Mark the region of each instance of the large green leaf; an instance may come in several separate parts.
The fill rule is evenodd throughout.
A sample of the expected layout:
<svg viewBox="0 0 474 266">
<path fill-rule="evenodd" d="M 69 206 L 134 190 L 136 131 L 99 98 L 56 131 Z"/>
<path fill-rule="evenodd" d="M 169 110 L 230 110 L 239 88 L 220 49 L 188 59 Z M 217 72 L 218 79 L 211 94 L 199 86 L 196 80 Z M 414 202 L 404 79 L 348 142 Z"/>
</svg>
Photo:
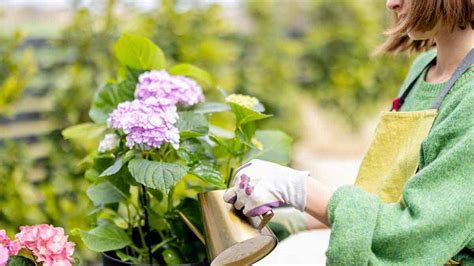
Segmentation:
<svg viewBox="0 0 474 266">
<path fill-rule="evenodd" d="M 234 103 L 229 103 L 230 106 L 236 117 L 237 123 L 238 126 L 243 125 L 249 122 L 250 122 L 267 118 L 271 116 L 271 115 L 264 114 L 248 108 Z"/>
<path fill-rule="evenodd" d="M 148 39 L 144 37 L 136 35 L 124 33 L 121 36 L 115 44 L 113 50 L 114 54 L 121 64 L 131 68 L 144 70 L 159 69 L 165 68 L 165 57 L 161 49 Z"/>
<path fill-rule="evenodd" d="M 129 162 L 129 169 L 131 174 L 137 182 L 146 186 L 154 189 L 158 189 L 164 193 L 167 194 L 171 188 L 175 186 L 178 181 L 187 173 L 188 167 L 180 164 L 174 163 L 169 163 L 150 161 L 143 159 L 134 159 Z"/>
<path fill-rule="evenodd" d="M 121 156 L 120 155 L 114 163 L 114 164 L 109 167 L 103 171 L 100 175 L 100 177 L 108 176 L 112 175 L 116 173 L 120 170 L 124 163 L 123 162 L 123 157 Z"/>
<path fill-rule="evenodd" d="M 178 150 L 177 151 L 177 155 L 188 163 L 193 163 L 199 160 L 204 159 L 208 159 L 212 157 L 210 150 L 211 148 L 208 144 L 201 140 L 194 138 L 190 138 L 182 141 Z"/>
<path fill-rule="evenodd" d="M 234 156 L 241 156 L 242 154 L 242 149 L 244 144 L 237 138 L 228 139 L 213 135 L 210 135 L 209 138 L 218 145 L 214 146 L 213 151 L 213 152 L 217 152 L 217 154 L 221 154 L 220 150 L 224 149 L 227 153 L 229 153 Z"/>
<path fill-rule="evenodd" d="M 253 137 L 254 137 L 256 130 L 256 124 L 254 123 L 247 123 L 243 125 L 241 125 L 238 129 L 237 127 L 236 134 L 237 138 L 242 142 L 250 146 L 251 146 L 250 142 Z"/>
<path fill-rule="evenodd" d="M 255 135 L 256 139 L 263 145 L 263 149 L 261 150 L 255 148 L 250 151 L 247 155 L 248 160 L 259 158 L 258 159 L 266 160 L 274 162 L 285 165 L 289 164 L 290 160 L 290 153 L 292 145 L 292 138 L 285 133 L 281 131 L 275 130 L 258 130 Z"/>
<path fill-rule="evenodd" d="M 129 101 L 134 99 L 134 94 L 136 83 L 129 80 L 125 80 L 120 83 L 116 84 L 112 83 L 108 83 L 98 90 L 95 95 L 93 100 L 89 115 L 94 122 L 99 123 L 104 123 L 106 122 L 110 112 L 112 112 L 116 108 L 118 104 L 125 101 Z"/>
<path fill-rule="evenodd" d="M 112 184 L 110 181 L 105 181 L 98 184 L 90 186 L 87 191 L 88 196 L 93 202 L 96 205 L 115 203 L 127 198 L 127 195 L 117 187 Z"/>
<path fill-rule="evenodd" d="M 190 171 L 190 173 L 198 177 L 202 180 L 206 182 L 219 188 L 225 188 L 225 184 L 220 171 L 216 169 L 212 166 L 208 164 L 201 163 L 193 167 Z"/>
<path fill-rule="evenodd" d="M 202 114 L 197 113 L 189 111 L 186 112 L 179 112 L 179 118 L 176 125 L 180 133 L 180 137 L 184 139 L 186 138 L 204 136 L 209 130 L 207 118 Z"/>
<path fill-rule="evenodd" d="M 235 114 L 231 111 L 224 111 L 226 112 L 213 113 L 209 116 L 208 120 L 209 120 L 210 133 L 214 135 L 220 136 L 226 138 L 234 138 L 234 132 L 236 128 L 237 122 Z"/>
<path fill-rule="evenodd" d="M 96 252 L 102 252 L 121 249 L 133 243 L 130 238 L 126 232 L 120 228 L 112 224 L 103 224 L 87 232 L 81 230 L 80 234 L 82 239 L 88 248 Z"/>
<path fill-rule="evenodd" d="M 206 71 L 200 68 L 190 64 L 178 64 L 169 69 L 169 73 L 174 75 L 178 75 L 187 76 L 196 80 L 208 86 L 214 86 L 215 82 L 211 75 Z"/>
<path fill-rule="evenodd" d="M 115 174 L 119 172 L 122 166 L 135 157 L 135 151 L 133 150 L 128 150 L 123 156 L 119 156 L 113 164 L 102 172 L 100 175 L 100 177 L 109 176 Z"/>
</svg>

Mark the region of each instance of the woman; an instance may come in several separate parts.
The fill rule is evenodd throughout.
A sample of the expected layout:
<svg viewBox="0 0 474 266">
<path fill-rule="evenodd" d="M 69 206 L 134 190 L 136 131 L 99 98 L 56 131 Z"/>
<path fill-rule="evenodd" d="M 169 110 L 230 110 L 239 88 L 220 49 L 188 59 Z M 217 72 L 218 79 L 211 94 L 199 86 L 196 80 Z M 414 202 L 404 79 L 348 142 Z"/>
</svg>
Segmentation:
<svg viewBox="0 0 474 266">
<path fill-rule="evenodd" d="M 418 51 L 436 48 L 419 56 L 414 63 L 401 89 L 400 97 L 394 100 L 391 112 L 383 112 L 372 143 L 363 161 L 354 186 L 344 186 L 332 193 L 323 184 L 309 177 L 309 172 L 296 170 L 261 160 L 254 160 L 240 167 L 235 176 L 235 186 L 226 191 L 223 199 L 250 216 L 260 215 L 275 207 L 288 204 L 308 213 L 331 228 L 331 237 L 326 255 L 329 264 L 343 265 L 362 264 L 411 264 L 416 265 L 452 263 L 457 262 L 474 263 L 474 67 L 474 0 L 387 0 L 387 7 L 396 13 L 397 23 L 389 32 L 389 37 L 381 50 L 387 52 Z"/>
</svg>

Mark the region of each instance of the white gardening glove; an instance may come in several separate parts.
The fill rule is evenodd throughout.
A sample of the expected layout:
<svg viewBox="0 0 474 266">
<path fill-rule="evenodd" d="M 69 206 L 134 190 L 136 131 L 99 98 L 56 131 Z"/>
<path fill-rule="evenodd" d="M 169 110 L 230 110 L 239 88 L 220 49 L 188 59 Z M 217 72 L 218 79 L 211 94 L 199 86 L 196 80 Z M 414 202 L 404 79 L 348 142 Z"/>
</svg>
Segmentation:
<svg viewBox="0 0 474 266">
<path fill-rule="evenodd" d="M 243 209 L 243 213 L 247 216 L 251 217 L 261 215 L 274 208 L 286 204 L 292 205 L 301 211 L 305 210 L 307 189 L 306 185 L 309 172 L 296 170 L 274 163 L 261 160 L 255 159 L 240 167 L 236 172 L 233 186 L 224 193 L 224 200 L 229 203 L 234 204 L 235 208 L 239 210 Z"/>
</svg>

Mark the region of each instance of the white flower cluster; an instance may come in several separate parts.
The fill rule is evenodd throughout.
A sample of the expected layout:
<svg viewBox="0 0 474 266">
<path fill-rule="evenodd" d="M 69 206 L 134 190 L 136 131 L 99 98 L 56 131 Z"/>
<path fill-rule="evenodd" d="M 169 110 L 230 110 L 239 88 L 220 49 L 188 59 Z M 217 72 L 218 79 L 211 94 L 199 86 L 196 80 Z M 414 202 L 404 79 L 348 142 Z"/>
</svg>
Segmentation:
<svg viewBox="0 0 474 266">
<path fill-rule="evenodd" d="M 100 141 L 98 149 L 99 152 L 106 152 L 112 150 L 116 147 L 118 143 L 118 139 L 116 135 L 117 134 L 106 134 L 103 140 Z"/>
<path fill-rule="evenodd" d="M 227 96 L 225 100 L 228 102 L 240 105 L 241 106 L 251 109 L 254 109 L 259 103 L 258 99 L 257 98 L 246 95 L 238 94 L 232 94 L 228 96 Z"/>
</svg>

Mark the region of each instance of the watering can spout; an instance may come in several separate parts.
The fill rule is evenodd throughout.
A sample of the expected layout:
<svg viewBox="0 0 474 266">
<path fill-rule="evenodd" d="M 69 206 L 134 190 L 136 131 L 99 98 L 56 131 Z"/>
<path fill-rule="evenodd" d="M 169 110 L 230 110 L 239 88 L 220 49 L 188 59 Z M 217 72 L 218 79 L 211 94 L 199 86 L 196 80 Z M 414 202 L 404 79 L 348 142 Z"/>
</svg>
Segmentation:
<svg viewBox="0 0 474 266">
<path fill-rule="evenodd" d="M 205 238 L 195 227 L 191 229 L 206 246 L 211 265 L 249 265 L 261 259 L 267 255 L 276 247 L 278 240 L 271 230 L 266 225 L 273 216 L 273 212 L 269 212 L 260 217 L 247 218 L 241 212 L 236 210 L 232 205 L 223 201 L 223 196 L 224 190 L 217 190 L 198 194 L 199 205 L 201 210 L 202 218 L 205 231 Z"/>
</svg>

